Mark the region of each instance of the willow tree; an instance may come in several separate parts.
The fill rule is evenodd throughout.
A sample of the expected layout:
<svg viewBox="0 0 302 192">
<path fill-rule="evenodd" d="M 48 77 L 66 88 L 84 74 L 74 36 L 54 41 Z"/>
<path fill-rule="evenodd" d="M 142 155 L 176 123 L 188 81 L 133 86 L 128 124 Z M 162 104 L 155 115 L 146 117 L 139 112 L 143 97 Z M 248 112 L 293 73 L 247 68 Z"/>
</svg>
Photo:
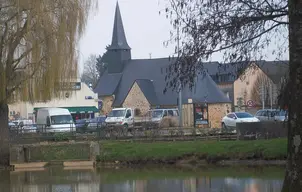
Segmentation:
<svg viewBox="0 0 302 192">
<path fill-rule="evenodd" d="M 267 48 L 275 47 L 274 52 L 277 59 L 279 53 L 282 54 L 289 50 L 289 77 L 287 91 L 282 97 L 289 99 L 283 103 L 288 104 L 289 116 L 288 129 L 288 160 L 286 174 L 283 191 L 298 192 L 302 191 L 302 106 L 301 98 L 302 94 L 302 1 L 300 0 L 188 0 L 168 0 L 166 11 L 167 15 L 170 19 L 175 29 L 180 29 L 180 47 L 178 54 L 178 62 L 172 65 L 167 76 L 170 82 L 168 86 L 178 87 L 178 82 L 187 83 L 192 83 L 196 74 L 204 70 L 201 60 L 206 60 L 212 57 L 214 53 L 223 52 L 225 60 L 230 62 L 262 59 Z M 173 36 L 176 31 L 172 31 Z M 179 37 L 172 36 L 176 39 Z M 182 70 L 179 72 L 180 66 Z"/>
<path fill-rule="evenodd" d="M 0 31 L 1 35 L 0 42 L 0 132 L 0 165 L 4 166 L 9 165 L 9 143 L 8 120 L 8 104 L 14 102 L 23 101 L 27 102 L 46 101 L 54 97 L 59 97 L 63 96 L 60 88 L 77 76 L 77 43 L 84 31 L 89 12 L 97 5 L 95 0 L 2 0 L 0 4 Z"/>
</svg>

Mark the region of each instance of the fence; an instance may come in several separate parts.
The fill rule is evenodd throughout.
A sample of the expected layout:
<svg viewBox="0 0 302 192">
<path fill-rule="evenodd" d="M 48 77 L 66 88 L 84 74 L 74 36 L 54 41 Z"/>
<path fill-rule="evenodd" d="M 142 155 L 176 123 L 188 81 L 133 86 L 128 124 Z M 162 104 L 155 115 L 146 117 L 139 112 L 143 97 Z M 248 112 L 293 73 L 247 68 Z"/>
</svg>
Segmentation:
<svg viewBox="0 0 302 192">
<path fill-rule="evenodd" d="M 236 124 L 236 128 L 237 134 L 241 140 L 247 137 L 254 137 L 257 139 L 266 139 L 279 138 L 283 138 L 287 137 L 288 128 L 287 127 L 287 123 L 283 122 L 276 122 L 273 121 L 269 122 L 263 122 L 243 123 L 238 123 Z"/>
<path fill-rule="evenodd" d="M 44 124 L 36 127 L 32 126 L 10 128 L 10 138 L 12 144 L 28 144 L 49 141 L 64 141 L 68 140 L 85 141 L 114 140 L 125 140 L 148 141 L 173 141 L 180 140 L 184 141 L 193 140 L 216 140 L 220 141 L 223 140 L 266 139 L 285 137 L 287 136 L 287 128 L 284 123 L 272 122 L 261 122 L 259 123 L 238 123 L 236 129 L 237 133 L 233 133 L 221 129 L 189 128 L 181 128 L 177 127 L 169 128 L 160 128 L 157 126 L 148 126 L 137 128 L 127 128 L 120 126 L 108 127 L 100 125 L 92 126 L 88 127 L 87 125 L 76 125 L 76 128 L 72 126 L 63 128 L 55 128 L 50 131 Z"/>
</svg>

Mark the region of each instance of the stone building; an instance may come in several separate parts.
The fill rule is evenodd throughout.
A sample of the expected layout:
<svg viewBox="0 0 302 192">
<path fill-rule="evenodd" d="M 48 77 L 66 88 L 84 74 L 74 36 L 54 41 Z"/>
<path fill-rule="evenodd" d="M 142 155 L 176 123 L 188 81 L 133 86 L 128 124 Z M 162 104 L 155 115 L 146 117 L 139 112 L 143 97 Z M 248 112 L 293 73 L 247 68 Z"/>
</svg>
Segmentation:
<svg viewBox="0 0 302 192">
<path fill-rule="evenodd" d="M 229 97 L 232 102 L 232 111 L 246 111 L 251 113 L 255 113 L 264 104 L 266 108 L 274 108 L 278 107 L 278 95 L 280 94 L 281 88 L 288 74 L 288 61 L 271 61 L 260 60 L 256 61 L 250 61 L 233 63 L 229 63 L 223 64 L 216 62 L 210 64 L 206 63 L 204 66 L 212 78 L 217 84 L 220 89 Z M 262 99 L 262 93 L 264 93 L 264 97 Z M 252 106 L 249 106 L 248 103 L 253 104 Z M 264 100 L 264 103 L 261 101 Z"/>
<path fill-rule="evenodd" d="M 107 70 L 100 78 L 97 85 L 94 90 L 102 101 L 102 113 L 106 113 L 110 112 L 112 108 L 121 107 L 128 107 L 140 109 L 142 115 L 152 108 L 176 108 L 178 101 L 178 93 L 169 89 L 164 92 L 166 86 L 166 82 L 165 78 L 167 73 L 167 68 L 175 62 L 175 59 L 169 58 L 145 59 L 131 59 L 131 49 L 127 42 L 122 21 L 122 19 L 118 3 L 116 7 L 112 41 L 111 45 L 107 48 L 106 59 L 108 66 Z M 191 89 L 187 86 L 183 88 L 183 92 L 182 101 L 184 105 L 194 103 L 194 106 L 207 106 L 198 109 L 192 108 L 191 111 L 184 110 L 184 115 L 197 116 L 194 114 L 198 114 L 204 120 L 204 114 L 207 114 L 206 121 L 203 121 L 203 124 L 211 125 L 211 127 L 219 127 L 222 118 L 230 107 L 230 101 L 206 72 L 197 76 L 195 80 L 196 84 Z M 209 122 L 216 122 L 214 124 Z"/>
</svg>

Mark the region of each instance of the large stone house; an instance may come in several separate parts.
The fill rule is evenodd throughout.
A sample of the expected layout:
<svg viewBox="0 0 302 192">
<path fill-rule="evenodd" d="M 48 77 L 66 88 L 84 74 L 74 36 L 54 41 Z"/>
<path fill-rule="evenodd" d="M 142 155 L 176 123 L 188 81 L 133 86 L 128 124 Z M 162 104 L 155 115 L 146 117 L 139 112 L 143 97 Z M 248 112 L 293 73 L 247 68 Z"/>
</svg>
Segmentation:
<svg viewBox="0 0 302 192">
<path fill-rule="evenodd" d="M 265 108 L 273 108 L 277 107 L 278 100 L 278 96 L 280 92 L 281 87 L 288 73 L 288 61 L 267 61 L 262 60 L 258 61 L 221 64 L 217 62 L 209 64 L 205 64 L 205 67 L 212 78 L 217 84 L 222 91 L 229 97 L 232 102 L 232 111 L 248 111 L 252 113 L 256 112 L 264 104 Z"/>
<path fill-rule="evenodd" d="M 107 54 L 108 69 L 100 78 L 97 85 L 94 90 L 99 96 L 99 98 L 102 102 L 102 113 L 109 113 L 113 107 L 128 107 L 140 109 L 142 115 L 152 108 L 173 108 L 177 107 L 178 101 L 178 93 L 169 89 L 165 92 L 164 91 L 166 84 L 166 69 L 176 60 L 169 58 L 147 59 L 131 59 L 131 49 L 127 42 L 122 20 L 118 3 L 116 8 L 112 39 L 112 43 L 107 49 Z M 189 104 L 195 104 L 199 106 L 193 109 L 187 115 L 195 116 L 195 113 L 202 114 L 206 114 L 206 124 L 210 127 L 220 127 L 221 119 L 230 109 L 231 102 L 219 88 L 209 75 L 207 73 L 199 75 L 196 79 L 196 85 L 191 89 L 184 87 L 182 91 L 183 92 L 182 101 L 184 105 Z M 187 124 L 192 126 L 192 123 Z"/>
</svg>

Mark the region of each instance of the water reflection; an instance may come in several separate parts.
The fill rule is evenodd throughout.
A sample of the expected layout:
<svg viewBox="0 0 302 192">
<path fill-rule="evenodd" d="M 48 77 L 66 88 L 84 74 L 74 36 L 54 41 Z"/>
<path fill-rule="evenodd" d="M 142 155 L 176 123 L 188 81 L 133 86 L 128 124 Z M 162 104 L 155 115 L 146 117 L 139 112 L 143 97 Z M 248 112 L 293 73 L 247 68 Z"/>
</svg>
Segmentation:
<svg viewBox="0 0 302 192">
<path fill-rule="evenodd" d="M 248 168 L 233 169 L 227 168 L 221 168 L 203 169 L 196 171 L 173 169 L 122 169 L 118 170 L 108 169 L 94 170 L 90 169 L 74 170 L 64 170 L 61 168 L 53 168 L 49 169 L 22 172 L 20 171 L 0 174 L 0 189 L 13 192 L 280 192 L 282 186 L 283 168 L 265 168 L 260 170 Z"/>
</svg>

